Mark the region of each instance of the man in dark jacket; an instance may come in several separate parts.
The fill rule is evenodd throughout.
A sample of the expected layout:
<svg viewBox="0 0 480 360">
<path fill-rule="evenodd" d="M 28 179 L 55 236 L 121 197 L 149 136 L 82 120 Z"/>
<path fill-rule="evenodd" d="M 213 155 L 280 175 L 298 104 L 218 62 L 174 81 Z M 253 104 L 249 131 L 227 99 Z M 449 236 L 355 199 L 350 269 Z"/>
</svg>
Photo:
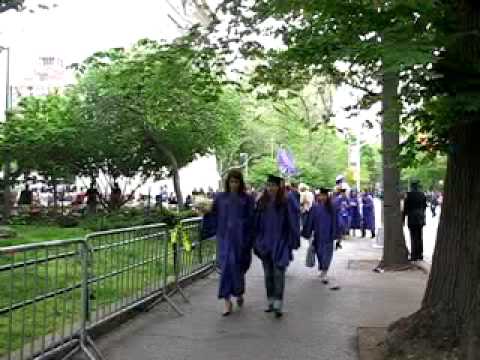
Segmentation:
<svg viewBox="0 0 480 360">
<path fill-rule="evenodd" d="M 407 193 L 404 203 L 403 214 L 403 222 L 405 222 L 405 217 L 408 216 L 408 227 L 410 232 L 411 242 L 411 261 L 423 260 L 423 226 L 425 226 L 425 211 L 427 207 L 427 200 L 425 194 L 419 190 L 419 181 L 413 181 L 411 185 L 411 191 Z"/>
</svg>

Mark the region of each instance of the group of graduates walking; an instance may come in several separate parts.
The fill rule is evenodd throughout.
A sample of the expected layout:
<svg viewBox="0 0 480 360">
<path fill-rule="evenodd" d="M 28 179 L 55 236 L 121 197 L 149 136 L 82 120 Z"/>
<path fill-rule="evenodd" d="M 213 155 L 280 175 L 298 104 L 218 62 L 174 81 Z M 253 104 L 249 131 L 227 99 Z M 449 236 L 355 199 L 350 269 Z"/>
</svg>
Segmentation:
<svg viewBox="0 0 480 360">
<path fill-rule="evenodd" d="M 328 188 L 321 188 L 315 195 L 314 200 L 307 212 L 301 217 L 300 193 L 293 187 L 286 187 L 283 179 L 273 175 L 268 176 L 265 188 L 260 194 L 256 195 L 247 192 L 242 173 L 235 169 L 228 173 L 225 185 L 225 191 L 217 194 L 214 199 L 212 208 L 204 217 L 204 237 L 216 236 L 218 247 L 218 263 L 221 275 L 219 283 L 218 298 L 225 301 L 223 316 L 229 316 L 233 310 L 232 298 L 236 298 L 236 302 L 239 307 L 244 305 L 245 276 L 252 262 L 252 252 L 260 259 L 263 265 L 267 303 L 265 311 L 273 314 L 278 318 L 282 317 L 285 286 L 285 273 L 293 258 L 294 251 L 300 248 L 301 236 L 308 239 L 313 238 L 311 242 L 317 258 L 322 281 L 328 283 L 327 275 L 332 259 L 336 240 L 338 245 L 344 235 L 360 221 L 352 203 L 356 199 L 357 208 L 360 201 L 358 197 L 347 197 L 343 190 L 331 196 Z M 371 206 L 373 213 L 373 200 Z"/>
<path fill-rule="evenodd" d="M 338 223 L 337 228 L 337 238 L 340 239 L 337 243 L 337 248 L 341 248 L 341 240 L 344 236 L 355 235 L 357 230 L 361 230 L 361 236 L 365 238 L 367 229 L 371 233 L 371 237 L 375 238 L 375 213 L 374 200 L 372 194 L 365 190 L 361 195 L 355 190 L 351 190 L 349 194 L 347 194 L 347 189 L 340 184 L 337 188 L 336 192 L 334 196 L 335 200 L 335 207 L 337 210 L 337 219 Z"/>
</svg>

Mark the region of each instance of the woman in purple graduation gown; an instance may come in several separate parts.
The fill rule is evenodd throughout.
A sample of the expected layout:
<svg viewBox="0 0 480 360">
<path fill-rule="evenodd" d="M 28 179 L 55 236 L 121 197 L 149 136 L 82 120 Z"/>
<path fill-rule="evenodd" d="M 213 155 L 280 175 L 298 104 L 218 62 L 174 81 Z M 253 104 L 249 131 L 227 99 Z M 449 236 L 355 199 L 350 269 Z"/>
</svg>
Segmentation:
<svg viewBox="0 0 480 360">
<path fill-rule="evenodd" d="M 329 190 L 325 188 L 321 188 L 318 196 L 318 200 L 311 209 L 302 231 L 302 236 L 308 239 L 310 238 L 313 231 L 314 235 L 313 244 L 318 261 L 318 267 L 321 272 L 321 278 L 324 285 L 329 283 L 327 275 L 333 257 L 334 245 L 336 234 L 336 211 L 329 196 Z"/>
<path fill-rule="evenodd" d="M 341 243 L 345 236 L 349 234 L 349 200 L 346 194 L 346 188 L 340 188 L 334 199 L 334 206 L 336 213 L 336 237 L 337 241 L 336 248 L 338 249 L 342 249 Z"/>
<path fill-rule="evenodd" d="M 219 287 L 218 298 L 225 300 L 225 309 L 223 315 L 228 316 L 232 312 L 233 306 L 231 298 L 236 296 L 238 307 L 242 306 L 244 302 L 245 282 L 245 275 L 251 264 L 252 242 L 252 233 L 254 201 L 247 193 L 242 173 L 237 170 L 231 170 L 227 177 L 225 187 L 226 191 L 218 194 L 215 198 L 209 218 L 209 227 L 215 230 L 211 232 L 216 234 L 218 245 L 218 260 L 221 273 Z"/>
<path fill-rule="evenodd" d="M 254 252 L 261 260 L 263 265 L 265 277 L 265 283 L 268 306 L 265 312 L 274 312 L 277 318 L 282 316 L 283 303 L 285 283 L 285 273 L 289 264 L 293 259 L 293 250 L 298 248 L 300 243 L 300 212 L 299 205 L 295 198 L 286 194 L 285 189 L 282 185 L 282 179 L 276 176 L 270 175 L 267 181 L 267 187 L 258 202 L 256 210 L 254 232 L 255 237 L 254 246 Z"/>
<path fill-rule="evenodd" d="M 351 190 L 349 197 L 349 204 L 350 226 L 350 230 L 353 230 L 353 236 L 355 237 L 356 233 L 356 229 L 361 230 L 361 220 L 360 207 L 359 198 L 358 194 L 356 190 Z"/>
<path fill-rule="evenodd" d="M 375 238 L 375 214 L 374 201 L 372 195 L 368 191 L 364 191 L 362 195 L 362 213 L 363 217 L 362 232 L 362 237 L 365 237 L 367 229 L 371 231 L 372 238 Z"/>
</svg>

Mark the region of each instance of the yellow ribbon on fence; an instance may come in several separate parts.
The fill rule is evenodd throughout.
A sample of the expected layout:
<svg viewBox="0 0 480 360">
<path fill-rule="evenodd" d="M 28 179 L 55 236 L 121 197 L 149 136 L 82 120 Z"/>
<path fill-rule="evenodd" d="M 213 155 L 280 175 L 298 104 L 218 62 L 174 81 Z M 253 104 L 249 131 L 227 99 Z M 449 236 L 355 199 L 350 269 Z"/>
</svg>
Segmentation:
<svg viewBox="0 0 480 360">
<path fill-rule="evenodd" d="M 179 229 L 175 228 L 171 230 L 170 235 L 170 240 L 171 244 L 176 244 L 178 239 L 178 230 Z"/>
<path fill-rule="evenodd" d="M 176 244 L 180 240 L 182 244 L 185 251 L 187 252 L 191 252 L 192 250 L 192 243 L 191 241 L 188 233 L 184 228 L 182 224 L 178 224 L 175 228 L 171 230 L 170 239 L 171 244 Z"/>
</svg>

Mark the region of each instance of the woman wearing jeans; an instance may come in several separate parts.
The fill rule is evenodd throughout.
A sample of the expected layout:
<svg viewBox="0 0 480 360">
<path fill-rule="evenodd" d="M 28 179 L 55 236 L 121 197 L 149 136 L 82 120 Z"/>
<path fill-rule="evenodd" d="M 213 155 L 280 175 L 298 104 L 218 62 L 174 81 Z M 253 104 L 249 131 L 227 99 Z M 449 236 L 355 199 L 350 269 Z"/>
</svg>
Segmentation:
<svg viewBox="0 0 480 360">
<path fill-rule="evenodd" d="M 285 282 L 285 271 L 293 257 L 293 250 L 299 247 L 300 239 L 300 226 L 299 222 L 300 216 L 299 205 L 293 197 L 287 196 L 285 189 L 282 185 L 282 179 L 269 174 L 266 189 L 260 198 L 257 205 L 255 220 L 254 235 L 254 252 L 261 259 L 264 269 L 267 300 L 267 307 L 266 312 L 274 312 L 277 318 L 282 316 Z"/>
</svg>

